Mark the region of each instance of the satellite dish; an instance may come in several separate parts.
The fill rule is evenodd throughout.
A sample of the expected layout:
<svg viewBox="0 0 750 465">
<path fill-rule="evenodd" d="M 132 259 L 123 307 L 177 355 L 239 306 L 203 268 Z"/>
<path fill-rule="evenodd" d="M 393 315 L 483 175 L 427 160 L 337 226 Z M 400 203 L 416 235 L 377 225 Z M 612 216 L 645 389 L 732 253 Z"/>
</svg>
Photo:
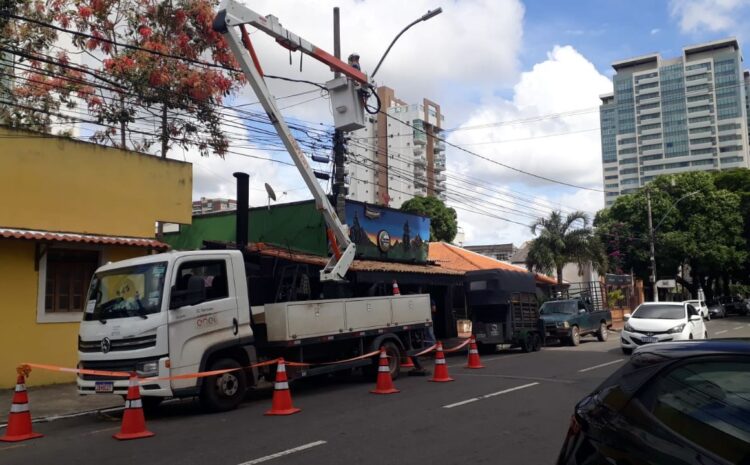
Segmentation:
<svg viewBox="0 0 750 465">
<path fill-rule="evenodd" d="M 276 195 L 272 187 L 267 183 L 265 183 L 265 188 L 268 195 L 269 199 L 276 201 Z"/>
</svg>

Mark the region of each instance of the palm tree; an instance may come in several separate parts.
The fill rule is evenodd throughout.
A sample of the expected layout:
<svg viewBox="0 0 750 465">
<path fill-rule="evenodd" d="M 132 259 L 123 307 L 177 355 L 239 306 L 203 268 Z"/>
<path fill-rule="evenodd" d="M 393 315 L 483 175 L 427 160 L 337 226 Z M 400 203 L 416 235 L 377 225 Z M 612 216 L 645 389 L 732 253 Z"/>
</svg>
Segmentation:
<svg viewBox="0 0 750 465">
<path fill-rule="evenodd" d="M 529 270 L 549 274 L 555 270 L 558 284 L 563 284 L 563 268 L 567 263 L 574 262 L 578 264 L 579 269 L 590 261 L 597 270 L 603 270 L 606 266 L 606 256 L 600 243 L 589 226 L 590 222 L 587 214 L 581 211 L 570 212 L 564 219 L 561 211 L 553 211 L 548 218 L 540 218 L 530 227 L 532 234 L 539 236 L 531 241 L 526 261 Z M 582 223 L 581 227 L 573 228 L 576 222 Z"/>
</svg>

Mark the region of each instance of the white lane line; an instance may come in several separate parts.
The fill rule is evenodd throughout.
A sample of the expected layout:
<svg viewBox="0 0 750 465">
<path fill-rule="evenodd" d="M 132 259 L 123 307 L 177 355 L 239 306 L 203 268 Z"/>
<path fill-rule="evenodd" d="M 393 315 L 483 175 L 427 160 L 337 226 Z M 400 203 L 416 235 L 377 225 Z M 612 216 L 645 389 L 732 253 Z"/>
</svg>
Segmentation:
<svg viewBox="0 0 750 465">
<path fill-rule="evenodd" d="M 743 328 L 742 326 L 738 326 L 731 329 L 735 330 L 739 330 Z"/>
<path fill-rule="evenodd" d="M 500 391 L 476 397 L 455 403 L 443 406 L 443 408 L 449 409 L 474 402 L 484 399 L 489 398 L 496 396 L 505 394 L 530 387 L 540 384 L 539 382 L 536 382 L 518 386 Z"/>
<path fill-rule="evenodd" d="M 604 363 L 590 367 L 583 369 L 577 371 L 580 373 L 587 372 L 593 370 L 604 367 L 614 364 L 619 363 L 623 361 L 623 359 L 620 359 L 616 360 Z"/>
<path fill-rule="evenodd" d="M 723 331 L 719 331 L 715 332 L 716 335 L 723 334 L 728 332 L 728 330 L 721 330 Z"/>
<path fill-rule="evenodd" d="M 481 362 L 488 362 L 498 360 L 503 360 L 510 359 L 521 356 L 526 356 L 529 354 L 521 353 L 511 353 L 509 354 L 500 354 L 496 356 L 481 357 Z M 446 364 L 449 368 L 452 367 L 461 366 L 466 364 L 466 358 L 462 357 L 460 362 Z"/>
<path fill-rule="evenodd" d="M 239 465 L 252 465 L 268 461 L 288 455 L 299 452 L 318 446 L 326 444 L 328 442 L 321 440 L 310 443 L 283 451 L 273 454 L 244 462 Z"/>
</svg>

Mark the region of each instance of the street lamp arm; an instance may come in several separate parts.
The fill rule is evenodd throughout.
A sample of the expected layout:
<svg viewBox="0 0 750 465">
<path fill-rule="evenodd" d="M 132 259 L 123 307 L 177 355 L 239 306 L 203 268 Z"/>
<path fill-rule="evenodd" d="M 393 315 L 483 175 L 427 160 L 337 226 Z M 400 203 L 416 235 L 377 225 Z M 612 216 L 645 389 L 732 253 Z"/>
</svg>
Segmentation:
<svg viewBox="0 0 750 465">
<path fill-rule="evenodd" d="M 665 220 L 671 211 L 676 207 L 678 203 L 685 199 L 694 195 L 698 194 L 700 191 L 694 191 L 683 196 L 673 203 L 670 208 L 665 214 L 659 222 L 654 229 L 655 233 L 661 225 Z"/>
<path fill-rule="evenodd" d="M 439 14 L 442 13 L 442 8 L 438 7 L 437 9 L 429 11 L 424 15 L 416 20 L 412 22 L 403 29 L 392 41 L 381 58 L 380 59 L 370 77 L 374 78 L 382 63 L 390 51 L 393 46 L 400 37 L 409 29 L 418 23 L 424 21 L 426 21 Z"/>
</svg>

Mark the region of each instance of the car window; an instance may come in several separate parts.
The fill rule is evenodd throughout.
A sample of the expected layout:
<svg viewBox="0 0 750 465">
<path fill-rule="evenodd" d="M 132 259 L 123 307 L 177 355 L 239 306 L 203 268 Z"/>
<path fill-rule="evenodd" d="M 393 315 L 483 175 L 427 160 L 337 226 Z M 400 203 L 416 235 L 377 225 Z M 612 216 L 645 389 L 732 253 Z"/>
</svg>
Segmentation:
<svg viewBox="0 0 750 465">
<path fill-rule="evenodd" d="M 228 284 L 225 260 L 202 260 L 184 263 L 179 267 L 176 285 L 178 289 L 185 288 L 187 282 L 191 276 L 198 276 L 202 278 L 206 291 L 206 301 L 228 298 Z"/>
<path fill-rule="evenodd" d="M 689 316 L 698 315 L 698 312 L 693 305 L 689 304 L 687 306 Z"/>
<path fill-rule="evenodd" d="M 578 310 L 586 310 L 586 306 L 585 305 L 582 301 L 578 301 Z"/>
<path fill-rule="evenodd" d="M 747 463 L 750 459 L 750 361 L 724 362 L 695 362 L 683 364 L 662 375 L 657 375 L 652 383 L 637 397 L 656 418 L 673 432 L 732 463 Z"/>
<path fill-rule="evenodd" d="M 681 319 L 685 317 L 685 308 L 680 305 L 668 305 L 651 304 L 647 305 L 641 305 L 635 310 L 631 318 L 656 319 Z"/>
</svg>

